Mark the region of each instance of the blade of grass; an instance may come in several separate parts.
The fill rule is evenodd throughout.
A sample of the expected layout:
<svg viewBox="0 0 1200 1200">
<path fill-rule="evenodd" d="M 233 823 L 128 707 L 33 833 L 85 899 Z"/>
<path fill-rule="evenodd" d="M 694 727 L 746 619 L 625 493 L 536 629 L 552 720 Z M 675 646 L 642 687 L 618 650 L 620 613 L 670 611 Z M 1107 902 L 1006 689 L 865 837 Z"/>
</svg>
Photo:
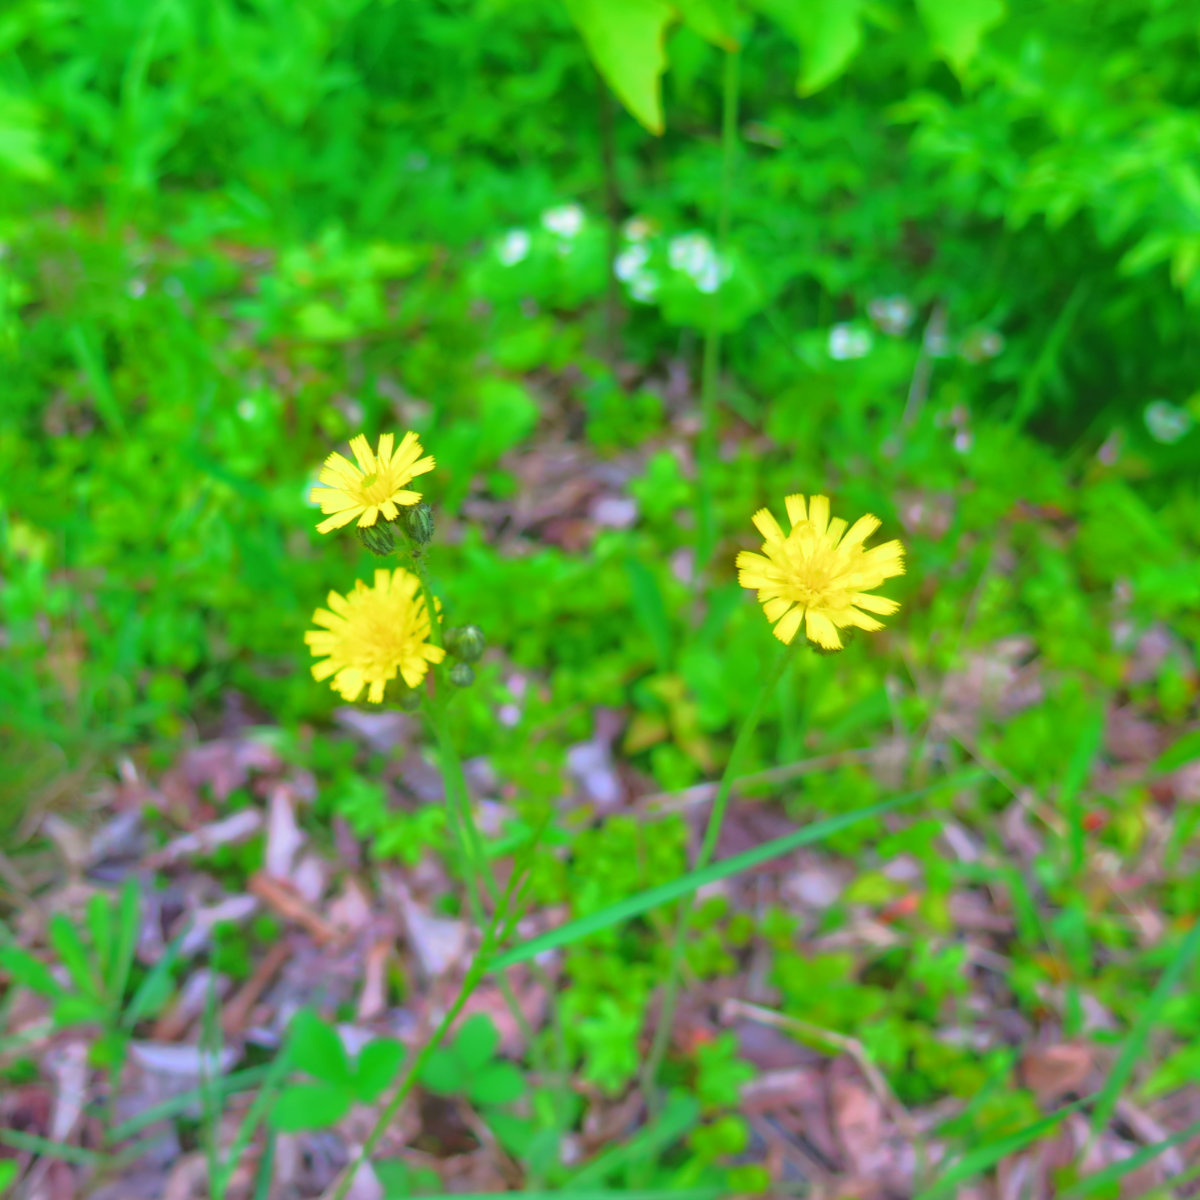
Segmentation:
<svg viewBox="0 0 1200 1200">
<path fill-rule="evenodd" d="M 490 972 L 533 958 L 549 950 L 572 944 L 601 930 L 622 923 L 661 905 L 677 900 L 714 881 L 727 878 L 860 822 L 904 807 L 940 788 L 962 786 L 986 778 L 986 772 L 974 769 L 861 810 L 828 818 L 740 854 L 684 875 L 526 941 L 497 957 L 489 966 Z"/>
<path fill-rule="evenodd" d="M 239 1161 L 249 1144 L 259 1123 L 263 1121 L 287 1073 L 289 1065 L 289 1052 L 286 1043 L 271 1063 L 266 1079 L 245 1114 L 227 1154 L 224 1165 L 224 1173 L 220 1188 L 221 1192 L 228 1190 Z"/>
<path fill-rule="evenodd" d="M 40 1156 L 54 1158 L 75 1165 L 94 1167 L 106 1164 L 109 1160 L 109 1156 L 95 1151 L 69 1145 L 24 1132 L 10 1129 L 0 1129 L 0 1143 Z"/>
<path fill-rule="evenodd" d="M 165 1120 L 181 1114 L 205 1099 L 205 1088 L 196 1087 L 153 1106 L 115 1126 L 111 1132 L 111 1140 L 118 1143 L 159 1120 Z M 249 1068 L 226 1076 L 219 1081 L 221 1098 L 243 1091 L 255 1088 L 266 1079 L 272 1068 L 268 1065 Z"/>
<path fill-rule="evenodd" d="M 693 1097 L 676 1094 L 671 1100 L 659 1118 L 651 1125 L 643 1129 L 630 1141 L 603 1154 L 568 1177 L 565 1187 L 572 1196 L 577 1196 L 579 1187 L 598 1183 L 622 1166 L 639 1159 L 652 1160 L 658 1151 L 664 1149 L 684 1134 L 698 1119 L 701 1110 L 698 1103 Z"/>
<path fill-rule="evenodd" d="M 914 1200 L 938 1200 L 958 1193 L 948 1191 L 971 1179 L 994 1166 L 1007 1156 L 1025 1148 L 1055 1129 L 1066 1117 L 1090 1101 L 1090 1096 L 1072 1103 L 1043 1118 L 992 1143 L 973 1149 L 948 1167 L 939 1180 L 916 1196 Z"/>
<path fill-rule="evenodd" d="M 1160 1154 L 1200 1133 L 1200 1119 L 1162 1141 L 1143 1148 L 1126 1158 L 1113 1163 L 1096 1173 L 1078 1181 L 1061 1194 L 1060 1200 L 1080 1200 L 1118 1182 L 1128 1174 L 1154 1159 Z"/>
<path fill-rule="evenodd" d="M 122 1016 L 122 1027 L 130 1033 L 142 1018 L 149 1014 L 149 1010 L 156 997 L 156 991 L 162 987 L 178 959 L 180 948 L 191 927 L 190 922 L 168 945 L 162 955 L 142 981 Z"/>
<path fill-rule="evenodd" d="M 1097 1101 L 1092 1111 L 1087 1144 L 1083 1153 L 1084 1160 L 1100 1130 L 1106 1126 L 1121 1093 L 1128 1081 L 1136 1064 L 1143 1058 L 1147 1041 L 1169 997 L 1192 962 L 1200 945 L 1200 919 L 1196 919 L 1182 942 L 1178 952 L 1164 970 L 1148 1001 L 1141 1008 L 1139 1018 L 1127 1037 L 1105 1083 L 1097 1095 Z"/>
<path fill-rule="evenodd" d="M 1104 711 L 1102 706 L 1084 725 L 1069 761 L 1059 792 L 1059 805 L 1067 821 L 1069 845 L 1070 869 L 1073 877 L 1077 878 L 1083 867 L 1085 835 L 1080 794 L 1094 760 L 1100 749 L 1104 731 Z"/>
</svg>

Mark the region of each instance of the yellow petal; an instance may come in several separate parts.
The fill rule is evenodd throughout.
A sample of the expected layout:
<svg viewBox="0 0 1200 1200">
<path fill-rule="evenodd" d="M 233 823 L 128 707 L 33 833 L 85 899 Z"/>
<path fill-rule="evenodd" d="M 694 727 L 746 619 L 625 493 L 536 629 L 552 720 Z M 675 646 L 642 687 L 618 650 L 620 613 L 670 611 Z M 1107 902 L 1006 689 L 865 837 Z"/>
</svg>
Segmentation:
<svg viewBox="0 0 1200 1200">
<path fill-rule="evenodd" d="M 799 628 L 804 614 L 804 609 L 800 606 L 795 606 L 774 626 L 774 634 L 778 639 L 786 644 L 790 644 Z"/>
<path fill-rule="evenodd" d="M 793 606 L 793 601 L 780 597 L 767 600 L 763 605 L 764 613 L 769 621 L 774 623 Z"/>
<path fill-rule="evenodd" d="M 812 523 L 814 532 L 819 538 L 825 534 L 829 522 L 830 506 L 829 497 L 822 495 L 814 495 L 809 502 L 809 518 Z"/>
<path fill-rule="evenodd" d="M 874 632 L 883 628 L 883 624 L 873 617 L 869 616 L 855 608 L 850 608 L 843 614 L 839 624 L 857 627 L 866 631 Z"/>
<path fill-rule="evenodd" d="M 376 471 L 377 465 L 374 455 L 365 436 L 360 434 L 350 440 L 349 446 L 363 474 L 370 474 Z"/>
<path fill-rule="evenodd" d="M 380 436 L 377 454 L 377 459 L 380 466 L 384 469 L 390 464 L 394 442 L 394 434 L 387 433 Z"/>
<path fill-rule="evenodd" d="M 805 503 L 805 498 L 803 494 L 794 494 L 785 497 L 785 504 L 789 521 L 793 527 L 797 524 L 807 519 Z"/>
<path fill-rule="evenodd" d="M 880 521 L 873 514 L 867 514 L 855 521 L 841 543 L 843 548 L 859 545 L 880 527 Z"/>
<path fill-rule="evenodd" d="M 810 610 L 806 614 L 806 632 L 809 639 L 825 649 L 842 649 L 842 644 L 836 628 L 827 615 Z"/>
<path fill-rule="evenodd" d="M 318 533 L 328 533 L 335 529 L 343 527 L 351 522 L 357 514 L 357 510 L 350 509 L 334 514 L 315 526 Z"/>
<path fill-rule="evenodd" d="M 379 513 L 379 506 L 373 505 L 366 508 L 363 512 L 357 524 L 359 528 L 370 527 L 376 523 Z"/>
<path fill-rule="evenodd" d="M 768 509 L 764 507 L 756 512 L 752 518 L 754 524 L 767 542 L 783 540 L 784 536 L 778 523 Z"/>
<path fill-rule="evenodd" d="M 860 608 L 881 615 L 886 616 L 894 614 L 900 607 L 899 602 L 886 597 L 868 593 L 856 593 L 851 596 L 851 603 Z"/>
</svg>

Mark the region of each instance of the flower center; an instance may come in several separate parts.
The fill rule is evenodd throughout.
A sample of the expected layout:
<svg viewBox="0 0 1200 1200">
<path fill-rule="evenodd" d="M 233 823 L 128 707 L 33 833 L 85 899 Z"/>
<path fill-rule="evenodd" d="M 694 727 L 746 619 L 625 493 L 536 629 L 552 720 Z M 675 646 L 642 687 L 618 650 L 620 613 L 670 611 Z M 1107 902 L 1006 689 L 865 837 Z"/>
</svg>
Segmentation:
<svg viewBox="0 0 1200 1200">
<path fill-rule="evenodd" d="M 363 477 L 360 484 L 362 495 L 369 503 L 377 505 L 387 500 L 395 489 L 392 485 L 391 471 L 382 472 L 378 470 Z"/>
</svg>

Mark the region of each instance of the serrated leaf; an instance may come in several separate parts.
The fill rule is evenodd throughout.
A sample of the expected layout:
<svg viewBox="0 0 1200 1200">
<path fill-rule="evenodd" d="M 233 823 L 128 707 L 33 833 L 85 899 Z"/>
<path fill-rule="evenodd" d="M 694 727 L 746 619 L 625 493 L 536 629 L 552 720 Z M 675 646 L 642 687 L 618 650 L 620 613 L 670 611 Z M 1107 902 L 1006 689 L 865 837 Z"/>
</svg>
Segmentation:
<svg viewBox="0 0 1200 1200">
<path fill-rule="evenodd" d="M 357 1098 L 364 1103 L 373 1103 L 395 1078 L 405 1057 L 405 1047 L 399 1042 L 392 1039 L 378 1039 L 365 1046 L 359 1055 L 355 1075 L 354 1087 Z"/>
<path fill-rule="evenodd" d="M 477 1013 L 466 1020 L 460 1028 L 454 1043 L 454 1056 L 465 1072 L 476 1072 L 494 1058 L 500 1044 L 500 1035 L 491 1019 L 485 1014 Z"/>
<path fill-rule="evenodd" d="M 486 1105 L 504 1105 L 517 1099 L 525 1093 L 525 1079 L 519 1070 L 511 1063 L 499 1061 L 487 1064 L 471 1078 L 469 1089 L 470 1098 L 477 1104 Z"/>
<path fill-rule="evenodd" d="M 293 1085 L 279 1096 L 271 1112 L 270 1124 L 282 1133 L 327 1128 L 337 1123 L 351 1107 L 353 1096 L 348 1088 L 324 1083 Z"/>
<path fill-rule="evenodd" d="M 462 1071 L 455 1056 L 445 1050 L 439 1049 L 430 1054 L 420 1070 L 419 1079 L 422 1085 L 429 1090 L 442 1095 L 454 1094 L 461 1089 L 463 1082 Z"/>
<path fill-rule="evenodd" d="M 976 54 L 983 36 L 1005 19 L 1006 9 L 1003 0 L 917 0 L 917 6 L 938 54 L 948 62 L 957 75 L 961 75 Z"/>
<path fill-rule="evenodd" d="M 0 947 L 0 969 L 11 975 L 14 981 L 44 996 L 51 997 L 60 995 L 63 989 L 46 965 L 25 950 L 15 946 Z"/>
<path fill-rule="evenodd" d="M 803 96 L 811 95 L 832 83 L 843 73 L 861 44 L 861 18 L 862 0 L 752 0 L 753 5 L 787 32 L 802 48 L 802 64 L 796 90 Z"/>
<path fill-rule="evenodd" d="M 567 10 L 583 37 L 591 57 L 599 72 L 630 113 L 648 130 L 657 135 L 662 133 L 661 77 L 666 67 L 665 33 L 676 12 L 665 0 L 563 0 Z"/>
<path fill-rule="evenodd" d="M 293 1018 L 289 1031 L 290 1060 L 293 1067 L 328 1083 L 344 1086 L 350 1082 L 352 1074 L 348 1057 L 340 1038 L 335 1030 L 326 1024 L 309 1009 L 300 1009 Z"/>
<path fill-rule="evenodd" d="M 735 25 L 736 9 L 731 0 L 676 0 L 683 22 L 710 43 L 726 50 L 736 49 L 739 44 Z"/>
</svg>

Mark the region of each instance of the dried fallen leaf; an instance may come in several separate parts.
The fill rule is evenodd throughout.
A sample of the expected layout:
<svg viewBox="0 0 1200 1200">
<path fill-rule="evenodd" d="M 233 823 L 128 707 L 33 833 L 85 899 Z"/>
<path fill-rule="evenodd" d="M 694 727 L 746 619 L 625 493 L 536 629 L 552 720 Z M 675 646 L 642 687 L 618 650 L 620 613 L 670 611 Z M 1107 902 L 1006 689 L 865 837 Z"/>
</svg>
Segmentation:
<svg viewBox="0 0 1200 1200">
<path fill-rule="evenodd" d="M 1022 1082 L 1032 1091 L 1043 1105 L 1072 1092 L 1079 1092 L 1095 1064 L 1093 1048 L 1089 1043 L 1075 1041 L 1029 1048 L 1022 1057 L 1020 1067 Z"/>
</svg>

